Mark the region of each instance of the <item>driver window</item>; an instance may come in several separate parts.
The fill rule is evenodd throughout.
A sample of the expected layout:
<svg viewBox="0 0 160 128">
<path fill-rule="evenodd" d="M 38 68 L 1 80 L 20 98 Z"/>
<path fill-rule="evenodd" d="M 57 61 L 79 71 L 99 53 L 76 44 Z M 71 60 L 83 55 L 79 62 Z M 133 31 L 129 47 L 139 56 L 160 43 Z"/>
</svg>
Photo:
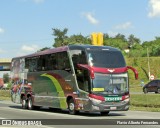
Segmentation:
<svg viewBox="0 0 160 128">
<path fill-rule="evenodd" d="M 77 64 L 87 64 L 87 61 L 85 52 L 82 50 L 71 50 L 71 53 L 70 51 L 72 60 L 75 70 L 77 68 Z"/>
<path fill-rule="evenodd" d="M 89 90 L 90 85 L 89 87 L 90 83 L 90 79 L 88 70 L 82 69 L 84 70 L 78 70 L 76 77 L 77 75 L 77 79 L 78 85 L 80 89 L 88 92 L 90 89 Z"/>
<path fill-rule="evenodd" d="M 82 50 L 71 50 L 71 56 L 74 67 L 77 80 L 79 88 L 82 90 L 86 91 L 90 91 L 89 90 L 90 85 L 89 87 L 90 81 L 89 74 L 88 70 L 83 69 L 83 70 L 78 68 L 77 65 L 78 64 L 87 64 L 87 60 L 85 52 Z"/>
</svg>

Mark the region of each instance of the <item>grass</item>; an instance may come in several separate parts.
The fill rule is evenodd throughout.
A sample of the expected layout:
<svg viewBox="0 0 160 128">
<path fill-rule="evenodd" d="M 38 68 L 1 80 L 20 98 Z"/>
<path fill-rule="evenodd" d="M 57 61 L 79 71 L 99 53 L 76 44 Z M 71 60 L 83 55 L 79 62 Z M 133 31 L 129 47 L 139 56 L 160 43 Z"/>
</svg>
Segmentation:
<svg viewBox="0 0 160 128">
<path fill-rule="evenodd" d="M 12 99 L 9 97 L 0 97 L 0 101 L 3 100 L 11 101 L 10 100 Z"/>
<path fill-rule="evenodd" d="M 0 100 L 10 100 L 11 99 L 10 96 L 10 90 L 0 90 Z"/>
<path fill-rule="evenodd" d="M 134 86 L 136 87 L 131 86 L 130 89 L 131 94 L 133 92 L 143 92 L 143 88 L 142 90 L 143 87 L 139 86 Z"/>
<path fill-rule="evenodd" d="M 131 105 L 130 110 L 134 110 L 145 111 L 151 111 L 160 112 L 160 101 L 159 103 L 160 99 L 160 94 L 133 94 L 129 95 L 131 96 L 130 100 L 131 98 L 130 105 Z"/>
<path fill-rule="evenodd" d="M 160 112 L 160 108 L 148 107 L 139 107 L 133 106 L 131 105 L 129 109 L 129 110 L 136 111 L 141 111 L 154 112 Z"/>
</svg>

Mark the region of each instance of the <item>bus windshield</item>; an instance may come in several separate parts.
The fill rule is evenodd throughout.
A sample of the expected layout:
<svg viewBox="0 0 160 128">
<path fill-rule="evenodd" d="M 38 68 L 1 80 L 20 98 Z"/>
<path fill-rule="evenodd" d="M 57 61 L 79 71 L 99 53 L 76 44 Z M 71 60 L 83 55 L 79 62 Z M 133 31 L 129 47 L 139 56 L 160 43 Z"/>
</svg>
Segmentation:
<svg viewBox="0 0 160 128">
<path fill-rule="evenodd" d="M 87 50 L 88 56 L 88 62 L 90 66 L 100 67 L 105 68 L 117 68 L 124 67 L 126 66 L 125 61 L 121 52 L 119 51 L 111 51 L 103 49 L 101 50 L 95 50 L 91 49 L 93 50 Z"/>
<path fill-rule="evenodd" d="M 95 79 L 93 79 L 93 82 L 92 91 L 96 93 L 97 92 L 103 94 L 121 94 L 129 91 L 128 86 L 128 81 L 127 77 L 128 77 L 127 73 L 119 74 L 105 74 L 95 73 Z"/>
</svg>

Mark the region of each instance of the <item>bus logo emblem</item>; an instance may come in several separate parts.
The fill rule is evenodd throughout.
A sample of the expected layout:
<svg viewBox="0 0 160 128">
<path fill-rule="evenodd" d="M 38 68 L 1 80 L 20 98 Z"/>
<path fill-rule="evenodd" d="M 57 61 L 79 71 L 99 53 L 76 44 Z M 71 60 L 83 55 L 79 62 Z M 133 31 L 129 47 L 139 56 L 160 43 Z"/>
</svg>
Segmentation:
<svg viewBox="0 0 160 128">
<path fill-rule="evenodd" d="M 108 69 L 108 71 L 112 73 L 113 72 L 116 70 L 112 69 Z"/>
</svg>

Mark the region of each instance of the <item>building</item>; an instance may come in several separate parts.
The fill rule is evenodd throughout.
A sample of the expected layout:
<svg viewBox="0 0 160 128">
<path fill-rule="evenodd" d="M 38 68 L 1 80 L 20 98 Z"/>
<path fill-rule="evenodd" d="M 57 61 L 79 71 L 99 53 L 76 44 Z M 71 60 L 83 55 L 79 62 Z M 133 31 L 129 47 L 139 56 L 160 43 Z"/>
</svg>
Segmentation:
<svg viewBox="0 0 160 128">
<path fill-rule="evenodd" d="M 7 73 L 8 73 L 10 77 L 10 69 L 11 65 L 10 67 L 11 63 L 11 59 L 5 58 L 0 58 L 0 86 L 4 86 L 2 85 L 4 84 L 3 79 L 3 75 Z M 2 87 L 0 87 L 0 88 L 1 88 Z"/>
</svg>

